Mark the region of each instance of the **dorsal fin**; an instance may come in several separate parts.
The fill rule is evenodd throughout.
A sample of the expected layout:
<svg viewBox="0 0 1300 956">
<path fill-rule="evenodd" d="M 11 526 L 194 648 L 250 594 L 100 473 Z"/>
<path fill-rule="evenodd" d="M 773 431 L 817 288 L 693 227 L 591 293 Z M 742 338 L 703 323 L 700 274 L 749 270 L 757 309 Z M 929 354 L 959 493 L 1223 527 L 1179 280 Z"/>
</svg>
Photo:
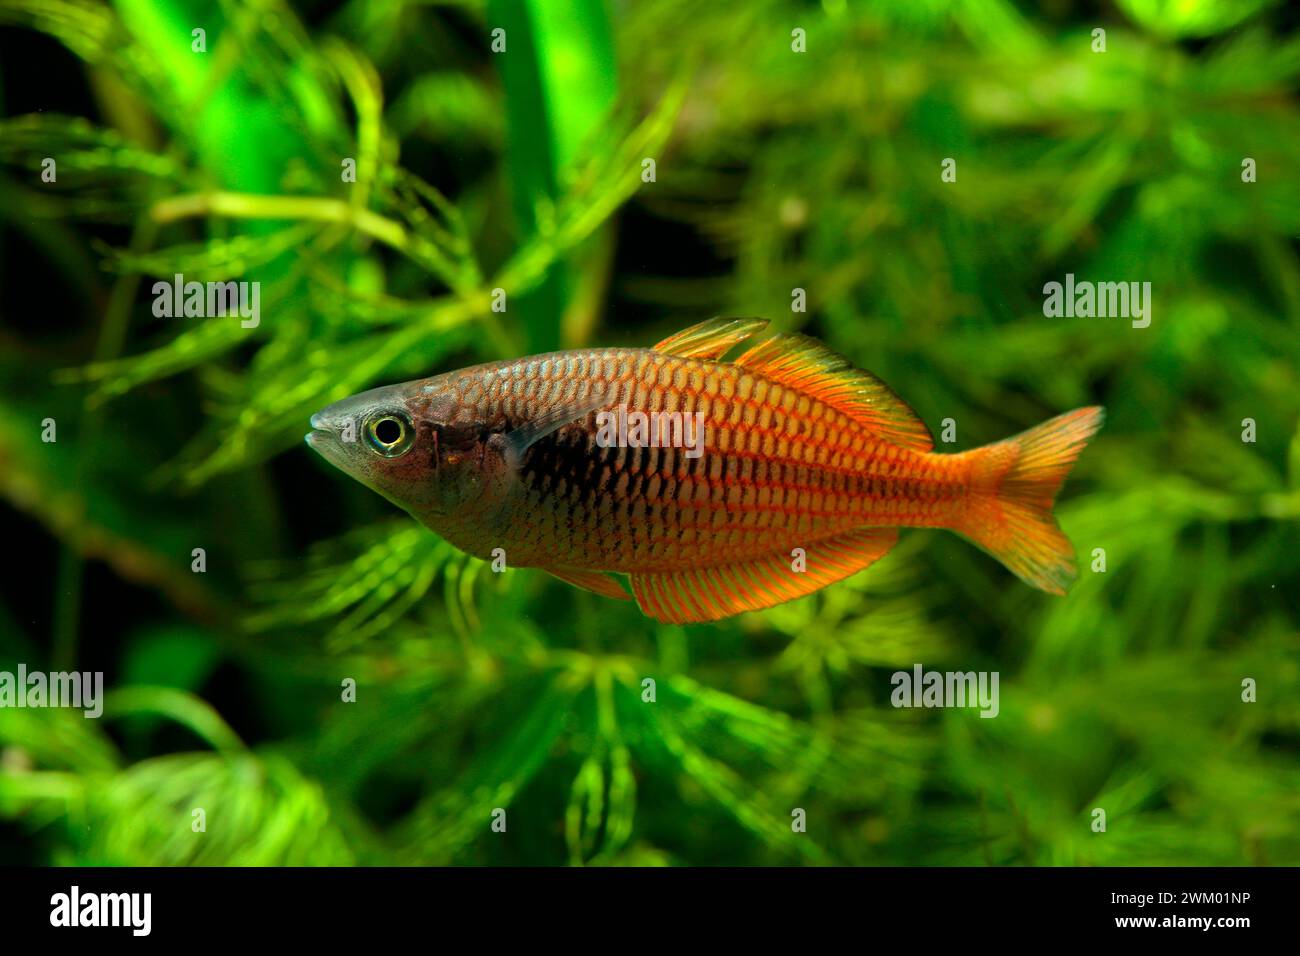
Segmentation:
<svg viewBox="0 0 1300 956">
<path fill-rule="evenodd" d="M 847 360 L 812 338 L 798 334 L 780 334 L 755 345 L 736 359 L 734 364 L 764 375 L 816 398 L 850 416 L 892 444 L 923 452 L 931 451 L 935 445 L 930 432 L 914 411 L 874 375 L 851 366 Z"/>
<path fill-rule="evenodd" d="M 683 357 L 711 360 L 717 360 L 732 347 L 764 329 L 768 324 L 768 320 L 757 318 L 716 317 L 678 332 L 655 345 L 653 350 Z"/>
</svg>

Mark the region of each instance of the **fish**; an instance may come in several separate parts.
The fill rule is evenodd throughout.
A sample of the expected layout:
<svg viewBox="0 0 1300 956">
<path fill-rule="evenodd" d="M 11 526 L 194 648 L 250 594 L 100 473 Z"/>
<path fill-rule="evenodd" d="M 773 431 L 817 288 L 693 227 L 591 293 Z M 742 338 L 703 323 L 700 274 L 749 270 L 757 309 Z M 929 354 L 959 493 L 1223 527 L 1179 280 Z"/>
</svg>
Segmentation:
<svg viewBox="0 0 1300 956">
<path fill-rule="evenodd" d="M 969 539 L 1030 586 L 1063 595 L 1077 576 L 1074 548 L 1051 514 L 1058 492 L 1079 455 L 1103 423 L 1104 409 L 1095 405 L 1064 413 L 1011 438 L 964 452 L 940 453 L 927 426 L 889 387 L 810 336 L 787 332 L 758 337 L 769 325 L 761 318 L 719 317 L 685 329 L 648 348 L 610 347 L 562 351 L 490 363 L 369 390 L 330 405 L 311 417 L 307 444 L 331 464 L 381 495 L 462 551 L 482 559 L 503 558 L 508 566 L 540 568 L 573 585 L 613 599 L 634 599 L 644 614 L 667 624 L 703 623 L 766 608 L 807 595 L 867 568 L 892 550 L 902 527 L 943 528 Z M 724 356 L 744 343 L 747 349 L 730 361 Z"/>
</svg>

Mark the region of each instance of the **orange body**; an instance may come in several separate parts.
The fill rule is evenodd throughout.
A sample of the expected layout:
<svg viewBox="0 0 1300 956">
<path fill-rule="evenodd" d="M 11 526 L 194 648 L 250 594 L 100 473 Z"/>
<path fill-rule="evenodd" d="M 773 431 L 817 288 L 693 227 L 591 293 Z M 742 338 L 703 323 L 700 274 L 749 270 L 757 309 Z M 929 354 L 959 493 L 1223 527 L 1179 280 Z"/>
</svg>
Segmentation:
<svg viewBox="0 0 1300 956">
<path fill-rule="evenodd" d="M 508 423 L 536 418 L 552 407 L 603 394 L 608 405 L 646 414 L 703 414 L 703 450 L 693 459 L 683 447 L 600 447 L 595 411 L 535 446 L 522 463 L 522 487 L 495 528 L 485 534 L 477 512 L 465 511 L 463 527 L 447 530 L 453 542 L 486 557 L 495 546 L 504 548 L 510 563 L 525 566 L 560 565 L 623 573 L 710 567 L 804 546 L 865 526 L 952 526 L 963 514 L 972 469 L 969 457 L 916 451 L 889 443 L 820 399 L 734 365 L 676 356 L 645 349 L 593 349 L 552 354 L 466 370 L 456 387 L 468 405 L 500 409 Z"/>
</svg>

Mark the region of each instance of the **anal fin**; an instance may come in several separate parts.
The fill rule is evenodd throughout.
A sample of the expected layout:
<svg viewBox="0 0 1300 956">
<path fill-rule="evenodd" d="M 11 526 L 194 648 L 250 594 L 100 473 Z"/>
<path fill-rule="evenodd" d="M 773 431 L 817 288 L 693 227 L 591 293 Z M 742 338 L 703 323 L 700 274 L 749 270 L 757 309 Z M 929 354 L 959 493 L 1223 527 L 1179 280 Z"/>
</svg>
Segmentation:
<svg viewBox="0 0 1300 956">
<path fill-rule="evenodd" d="M 616 580 L 601 572 L 574 568 L 553 567 L 542 569 L 567 583 L 606 597 L 622 600 L 632 599 Z"/>
<path fill-rule="evenodd" d="M 863 528 L 811 544 L 806 549 L 806 569 L 793 571 L 791 555 L 780 551 L 749 562 L 670 572 L 633 573 L 630 578 L 634 597 L 645 614 L 665 623 L 680 624 L 717 620 L 745 611 L 761 610 L 806 595 L 860 571 L 885 555 L 897 543 L 897 528 Z"/>
</svg>

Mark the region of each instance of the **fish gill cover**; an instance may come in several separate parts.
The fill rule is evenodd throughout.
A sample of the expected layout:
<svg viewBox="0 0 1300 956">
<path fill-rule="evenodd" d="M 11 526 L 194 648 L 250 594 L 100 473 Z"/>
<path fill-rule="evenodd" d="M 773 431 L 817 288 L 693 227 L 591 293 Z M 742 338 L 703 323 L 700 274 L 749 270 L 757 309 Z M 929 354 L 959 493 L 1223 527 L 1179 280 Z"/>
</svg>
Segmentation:
<svg viewBox="0 0 1300 956">
<path fill-rule="evenodd" d="M 203 2 L 199 0 L 0 0 L 0 530 L 0 862 L 55 864 L 1300 864 L 1300 117 L 1300 44 L 1293 10 L 1269 0 L 1089 3 L 747 2 Z M 776 332 L 810 334 L 905 397 L 940 452 L 968 452 L 1080 406 L 1105 405 L 1106 426 L 1080 458 L 1055 510 L 1079 573 L 1066 597 L 1033 590 L 956 536 L 910 529 L 878 564 L 798 600 L 704 624 L 672 625 L 538 571 L 468 556 L 310 453 L 301 440 L 313 413 L 369 388 L 554 349 L 647 346 L 711 316 L 766 316 Z"/>
</svg>

